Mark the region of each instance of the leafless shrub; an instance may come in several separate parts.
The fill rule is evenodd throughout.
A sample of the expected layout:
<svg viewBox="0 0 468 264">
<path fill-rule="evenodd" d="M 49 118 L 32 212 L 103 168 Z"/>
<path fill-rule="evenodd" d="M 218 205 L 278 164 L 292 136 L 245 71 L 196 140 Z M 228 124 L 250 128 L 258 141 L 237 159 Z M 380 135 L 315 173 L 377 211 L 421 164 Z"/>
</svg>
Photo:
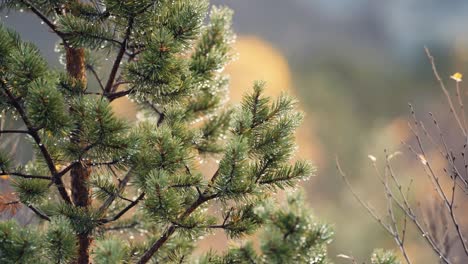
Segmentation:
<svg viewBox="0 0 468 264">
<path fill-rule="evenodd" d="M 412 141 L 402 143 L 406 150 L 405 159 L 415 159 L 429 181 L 435 196 L 431 205 L 420 206 L 422 197 L 416 197 L 416 201 L 412 201 L 409 197 L 412 180 L 404 187 L 391 161 L 395 154 L 385 151 L 385 159 L 381 168 L 380 163 L 374 156 L 369 155 L 377 177 L 384 191 L 387 206 L 385 215 L 380 215 L 356 193 L 337 159 L 336 163 L 338 171 L 347 186 L 355 197 L 370 214 L 392 237 L 399 248 L 406 262 L 412 263 L 405 244 L 409 226 L 413 227 L 423 237 L 426 244 L 440 259 L 441 263 L 468 263 L 468 243 L 466 239 L 468 228 L 468 221 L 463 221 L 462 214 L 465 210 L 465 206 L 468 195 L 468 163 L 467 159 L 468 129 L 461 87 L 461 75 L 456 73 L 453 77 L 455 84 L 455 95 L 452 95 L 439 74 L 433 56 L 426 47 L 425 52 L 430 62 L 435 77 L 445 97 L 451 116 L 456 124 L 456 130 L 460 136 L 454 140 L 452 136 L 453 130 L 444 129 L 433 113 L 429 113 L 430 130 L 426 125 L 427 121 L 422 121 L 417 115 L 412 105 L 410 105 L 411 119 L 409 125 L 412 135 Z M 443 168 L 439 169 L 436 164 L 436 160 L 444 160 Z M 415 177 L 415 181 L 422 181 L 421 177 Z M 446 136 L 450 133 L 450 137 Z"/>
</svg>

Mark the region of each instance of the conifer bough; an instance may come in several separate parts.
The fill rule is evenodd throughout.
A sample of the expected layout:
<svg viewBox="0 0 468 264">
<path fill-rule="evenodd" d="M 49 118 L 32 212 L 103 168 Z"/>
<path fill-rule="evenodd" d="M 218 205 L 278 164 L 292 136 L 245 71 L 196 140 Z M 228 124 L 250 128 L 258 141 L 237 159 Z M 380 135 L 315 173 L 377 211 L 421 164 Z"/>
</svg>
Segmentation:
<svg viewBox="0 0 468 264">
<path fill-rule="evenodd" d="M 269 199 L 279 189 L 296 186 L 297 181 L 309 177 L 314 169 L 305 161 L 290 162 L 295 149 L 294 132 L 301 120 L 301 114 L 295 110 L 296 101 L 285 95 L 273 99 L 263 96 L 263 83 L 256 83 L 251 93 L 244 96 L 241 106 L 227 107 L 226 102 L 228 81 L 221 71 L 232 56 L 231 46 L 234 38 L 231 28 L 231 10 L 213 7 L 203 0 L 34 0 L 2 0 L 0 8 L 27 11 L 38 17 L 59 40 L 57 44 L 65 69 L 51 69 L 33 44 L 22 41 L 16 33 L 2 26 L 0 30 L 0 109 L 3 118 L 18 117 L 24 125 L 19 129 L 1 128 L 0 135 L 2 139 L 19 134 L 28 138 L 35 151 L 34 159 L 26 164 L 15 163 L 7 148 L 0 151 L 0 174 L 9 175 L 16 195 L 2 194 L 0 212 L 9 213 L 8 207 L 23 204 L 41 219 L 38 227 L 21 227 L 13 221 L 0 222 L 0 263 L 179 263 L 197 260 L 201 263 L 327 263 L 326 244 L 331 240 L 331 231 L 327 225 L 317 223 L 302 205 L 298 196 L 291 196 L 286 207 L 274 207 Z M 259 249 L 249 242 L 231 247 L 221 255 L 210 252 L 197 257 L 190 256 L 196 245 L 193 241 L 220 228 L 231 238 L 240 238 L 259 229 L 267 230 L 261 236 Z M 126 95 L 136 102 L 145 120 L 135 123 L 122 120 L 113 113 L 110 102 Z M 218 159 L 214 172 L 208 173 L 199 162 Z"/>
</svg>

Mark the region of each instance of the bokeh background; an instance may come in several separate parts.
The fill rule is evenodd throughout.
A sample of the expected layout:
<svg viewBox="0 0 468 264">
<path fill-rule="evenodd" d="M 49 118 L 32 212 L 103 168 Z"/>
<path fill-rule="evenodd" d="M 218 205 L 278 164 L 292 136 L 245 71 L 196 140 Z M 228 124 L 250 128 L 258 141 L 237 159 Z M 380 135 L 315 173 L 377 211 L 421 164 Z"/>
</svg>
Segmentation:
<svg viewBox="0 0 468 264">
<path fill-rule="evenodd" d="M 336 233 L 335 240 L 330 247 L 330 257 L 337 263 L 347 263 L 350 261 L 338 258 L 338 254 L 352 255 L 360 262 L 367 259 L 375 246 L 397 250 L 392 240 L 353 198 L 338 174 L 335 165 L 335 157 L 338 156 L 352 183 L 360 194 L 377 208 L 383 204 L 384 194 L 376 179 L 368 154 L 374 155 L 378 162 L 384 158 L 384 149 L 393 152 L 402 149 L 400 141 L 412 140 L 407 124 L 410 119 L 408 102 L 412 103 L 423 114 L 429 111 L 439 112 L 443 120 L 447 117 L 447 129 L 452 126 L 441 92 L 434 78 L 423 47 L 427 46 L 435 56 L 442 78 L 451 84 L 449 76 L 455 72 L 467 72 L 468 66 L 468 2 L 460 0 L 445 1 L 427 0 L 396 0 L 390 1 L 354 0 L 216 0 L 211 3 L 230 6 L 235 11 L 234 26 L 238 36 L 235 48 L 238 55 L 226 70 L 231 76 L 231 98 L 234 103 L 251 87 L 254 80 L 266 80 L 269 94 L 276 95 L 283 91 L 291 93 L 300 99 L 302 109 L 306 114 L 305 122 L 298 134 L 299 156 L 312 160 L 318 167 L 318 174 L 304 185 L 309 203 L 318 218 L 333 225 Z M 24 13 L 3 13 L 0 21 L 21 33 L 23 38 L 37 43 L 51 63 L 59 67 L 57 55 L 53 50 L 56 40 L 36 18 Z M 417 263 L 430 263 L 435 260 L 415 233 L 410 233 L 409 253 Z M 400 177 L 423 177 L 413 163 L 404 161 Z M 115 110 L 129 118 L 135 117 L 130 103 L 120 100 L 115 103 Z M 424 197 L 424 187 L 416 185 L 414 191 L 416 198 L 430 201 L 431 197 Z"/>
</svg>

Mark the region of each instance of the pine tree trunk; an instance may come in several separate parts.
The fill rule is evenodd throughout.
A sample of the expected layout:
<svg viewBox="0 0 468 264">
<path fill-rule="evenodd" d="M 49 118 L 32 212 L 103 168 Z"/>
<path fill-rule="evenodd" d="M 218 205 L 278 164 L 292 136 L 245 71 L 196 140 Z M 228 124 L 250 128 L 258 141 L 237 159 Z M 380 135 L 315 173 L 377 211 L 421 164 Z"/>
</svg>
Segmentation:
<svg viewBox="0 0 468 264">
<path fill-rule="evenodd" d="M 88 186 L 88 182 L 92 171 L 84 164 L 78 163 L 73 166 L 70 172 L 71 177 L 72 199 L 75 206 L 88 208 L 91 204 L 90 193 Z M 79 81 L 83 83 L 83 87 L 85 87 L 87 82 L 84 55 L 84 50 L 67 47 L 66 50 L 66 68 L 69 75 Z M 93 238 L 88 233 L 78 234 L 79 245 L 78 258 L 76 262 L 78 264 L 89 264 L 89 249 Z M 74 134 L 75 136 L 72 140 L 77 144 L 81 144 L 79 136 L 79 126 Z"/>
</svg>

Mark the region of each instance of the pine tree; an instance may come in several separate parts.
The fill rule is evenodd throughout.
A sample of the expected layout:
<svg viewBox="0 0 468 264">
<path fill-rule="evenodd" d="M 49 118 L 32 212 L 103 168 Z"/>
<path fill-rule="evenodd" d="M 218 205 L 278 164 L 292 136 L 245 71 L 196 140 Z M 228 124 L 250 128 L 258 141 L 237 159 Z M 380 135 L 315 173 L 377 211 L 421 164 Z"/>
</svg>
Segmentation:
<svg viewBox="0 0 468 264">
<path fill-rule="evenodd" d="M 299 195 L 290 196 L 287 206 L 277 207 L 272 197 L 278 190 L 293 187 L 313 173 L 311 165 L 304 161 L 290 162 L 295 150 L 294 132 L 303 117 L 296 109 L 296 101 L 286 95 L 273 99 L 263 95 L 264 83 L 255 83 L 251 93 L 245 96 L 240 106 L 226 105 L 228 80 L 221 71 L 232 57 L 231 44 L 235 38 L 231 28 L 231 11 L 226 8 L 210 7 L 205 0 L 2 0 L 0 8 L 28 11 L 37 16 L 59 39 L 57 46 L 66 70 L 50 68 L 34 44 L 24 42 L 14 31 L 0 27 L 0 109 L 4 118 L 16 117 L 23 122 L 22 129 L 4 129 L 0 131 L 1 138 L 21 133 L 29 140 L 35 152 L 34 159 L 26 164 L 16 163 L 5 148 L 0 154 L 0 174 L 11 177 L 16 196 L 2 195 L 0 210 L 7 214 L 21 204 L 32 210 L 41 220 L 39 226 L 23 227 L 12 221 L 0 222 L 0 259 L 2 263 L 152 263 L 191 262 L 196 239 L 221 228 L 231 238 L 241 238 L 262 229 L 259 249 L 250 241 L 230 248 L 222 255 L 209 252 L 197 260 L 202 263 L 327 263 L 326 244 L 330 242 L 332 232 L 327 225 L 318 223 L 302 205 Z M 138 123 L 125 121 L 114 114 L 109 103 L 125 95 L 135 101 L 146 118 Z M 205 159 L 218 159 L 217 169 L 209 176 L 199 163 Z M 128 239 L 134 233 L 139 233 L 138 239 Z M 109 68 L 105 67 L 107 59 L 112 62 Z"/>
</svg>

